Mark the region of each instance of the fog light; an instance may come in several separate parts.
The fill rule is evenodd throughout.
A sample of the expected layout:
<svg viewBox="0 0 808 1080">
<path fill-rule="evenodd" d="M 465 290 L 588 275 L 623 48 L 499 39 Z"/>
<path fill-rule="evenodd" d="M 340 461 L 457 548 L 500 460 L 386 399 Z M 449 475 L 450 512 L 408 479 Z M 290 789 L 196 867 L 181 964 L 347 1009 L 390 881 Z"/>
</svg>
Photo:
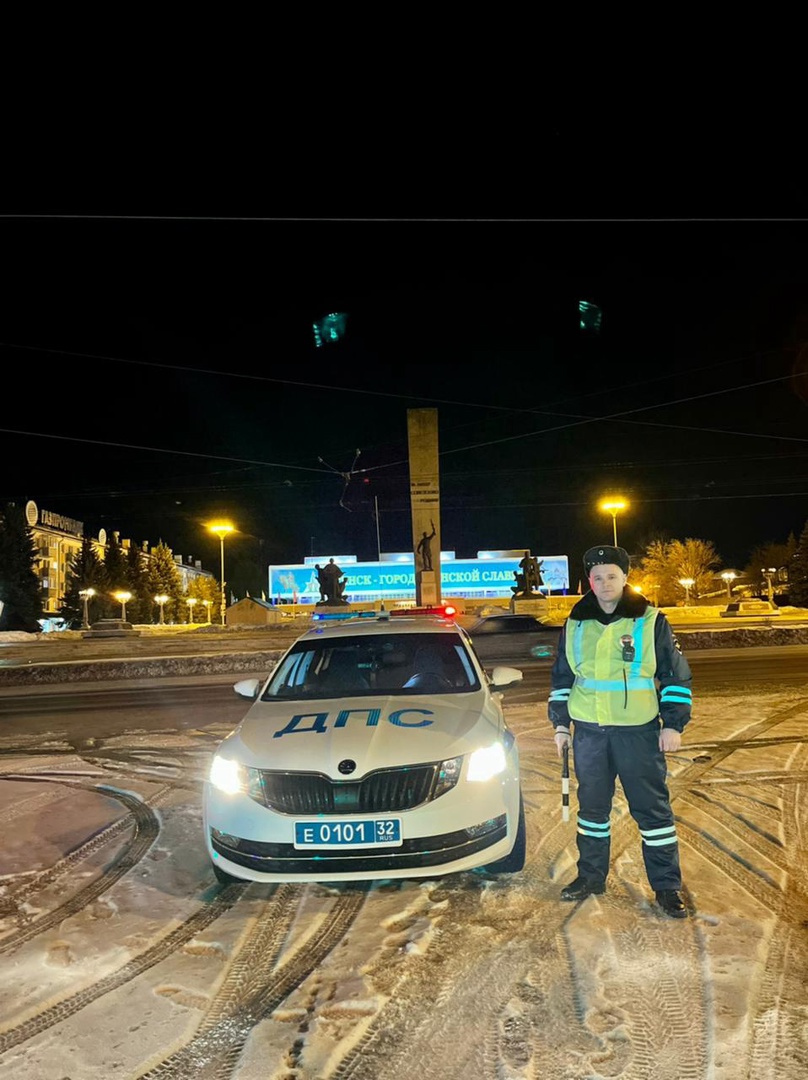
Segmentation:
<svg viewBox="0 0 808 1080">
<path fill-rule="evenodd" d="M 221 832 L 215 828 L 211 828 L 211 835 L 213 839 L 221 845 L 238 851 L 241 842 L 241 838 L 225 833 Z"/>
<path fill-rule="evenodd" d="M 502 822 L 502 818 L 497 818 L 486 821 L 474 826 L 468 827 L 464 830 L 470 838 L 476 838 L 487 834 L 497 829 Z"/>
</svg>

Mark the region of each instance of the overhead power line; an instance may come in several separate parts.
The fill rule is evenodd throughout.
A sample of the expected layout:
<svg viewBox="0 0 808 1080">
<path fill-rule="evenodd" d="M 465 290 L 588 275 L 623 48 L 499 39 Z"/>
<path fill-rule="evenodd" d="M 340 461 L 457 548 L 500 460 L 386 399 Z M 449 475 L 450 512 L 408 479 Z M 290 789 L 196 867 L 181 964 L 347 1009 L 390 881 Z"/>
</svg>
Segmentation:
<svg viewBox="0 0 808 1080">
<path fill-rule="evenodd" d="M 0 428 L 1 433 L 82 443 L 91 445 L 133 450 L 169 455 L 175 455 L 210 460 L 226 461 L 233 463 L 288 469 L 319 473 L 325 473 L 329 470 L 297 465 L 234 457 L 130 444 L 101 440 L 96 440 L 74 436 L 65 436 L 49 433 L 35 432 L 4 428 Z"/>
</svg>

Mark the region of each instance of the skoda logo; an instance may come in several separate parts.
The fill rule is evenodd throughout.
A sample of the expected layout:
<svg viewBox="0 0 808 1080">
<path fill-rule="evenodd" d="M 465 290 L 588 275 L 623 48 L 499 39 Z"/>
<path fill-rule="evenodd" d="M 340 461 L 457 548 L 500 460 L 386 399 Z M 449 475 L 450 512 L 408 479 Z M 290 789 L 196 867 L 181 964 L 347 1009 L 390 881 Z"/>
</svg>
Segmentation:
<svg viewBox="0 0 808 1080">
<path fill-rule="evenodd" d="M 356 769 L 356 762 L 350 759 L 345 759 L 338 763 L 338 769 L 341 774 L 352 774 Z"/>
</svg>

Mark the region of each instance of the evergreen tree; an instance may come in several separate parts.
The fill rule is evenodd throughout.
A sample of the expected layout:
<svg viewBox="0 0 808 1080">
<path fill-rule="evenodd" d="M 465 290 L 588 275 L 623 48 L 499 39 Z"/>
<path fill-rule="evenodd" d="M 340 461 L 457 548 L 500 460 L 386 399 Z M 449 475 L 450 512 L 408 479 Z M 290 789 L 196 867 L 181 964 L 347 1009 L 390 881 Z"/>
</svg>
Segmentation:
<svg viewBox="0 0 808 1080">
<path fill-rule="evenodd" d="M 109 587 L 104 565 L 99 559 L 92 540 L 86 536 L 82 540 L 81 549 L 73 556 L 67 569 L 64 595 L 62 599 L 59 613 L 71 627 L 79 626 L 83 623 L 84 609 L 84 601 L 80 595 L 81 591 L 90 588 L 95 590 L 96 595 L 88 599 L 87 610 L 90 624 L 99 617 L 101 608 L 109 591 Z"/>
<path fill-rule="evenodd" d="M 151 553 L 146 573 L 147 591 L 154 612 L 156 605 L 154 597 L 158 595 L 167 595 L 169 599 L 164 608 L 164 621 L 170 623 L 178 621 L 179 602 L 183 595 L 182 580 L 171 549 L 161 541 Z"/>
<path fill-rule="evenodd" d="M 789 579 L 789 596 L 792 605 L 800 607 L 808 607 L 808 521 L 806 521 L 797 544 L 795 553 L 788 567 Z"/>
<path fill-rule="evenodd" d="M 126 588 L 132 595 L 132 599 L 127 604 L 127 614 L 130 622 L 143 623 L 151 622 L 153 603 L 149 595 L 148 582 L 144 554 L 137 545 L 131 544 L 126 556 L 127 570 L 127 581 Z"/>
<path fill-rule="evenodd" d="M 109 538 L 104 557 L 104 565 L 108 582 L 107 593 L 103 600 L 102 607 L 105 617 L 114 618 L 119 618 L 122 610 L 120 602 L 114 599 L 114 593 L 123 590 L 129 591 L 128 587 L 129 567 L 117 532 L 113 532 Z"/>
<path fill-rule="evenodd" d="M 43 596 L 35 568 L 37 554 L 32 532 L 27 524 L 23 510 L 9 502 L 0 513 L 0 599 L 2 606 L 0 613 L 0 630 L 18 630 L 31 633 L 42 632 L 38 620 L 43 617 Z"/>
</svg>

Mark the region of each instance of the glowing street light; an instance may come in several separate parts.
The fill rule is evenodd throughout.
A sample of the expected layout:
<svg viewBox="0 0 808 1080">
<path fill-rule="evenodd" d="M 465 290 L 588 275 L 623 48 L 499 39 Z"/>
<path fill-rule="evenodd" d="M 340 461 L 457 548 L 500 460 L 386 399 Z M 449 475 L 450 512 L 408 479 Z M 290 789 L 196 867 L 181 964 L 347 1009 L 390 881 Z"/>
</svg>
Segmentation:
<svg viewBox="0 0 808 1080">
<path fill-rule="evenodd" d="M 600 501 L 599 508 L 603 511 L 611 513 L 613 520 L 613 528 L 614 546 L 618 545 L 617 536 L 617 530 L 616 521 L 618 513 L 628 508 L 628 502 L 621 497 L 610 497 Z"/>
<path fill-rule="evenodd" d="M 220 608 L 221 624 L 225 626 L 226 616 L 225 579 L 224 548 L 224 541 L 226 536 L 235 531 L 235 527 L 229 522 L 225 521 L 208 523 L 208 529 L 220 538 L 221 563 L 221 593 Z"/>
<path fill-rule="evenodd" d="M 79 595 L 83 602 L 83 616 L 82 629 L 88 629 L 90 625 L 88 615 L 88 605 L 90 598 L 96 595 L 96 590 L 90 587 L 85 589 L 79 590 Z"/>
<path fill-rule="evenodd" d="M 691 578 L 682 578 L 677 581 L 685 590 L 685 605 L 689 606 L 689 589 L 695 585 L 695 580 Z"/>
<path fill-rule="evenodd" d="M 731 590 L 732 586 L 732 582 L 736 579 L 737 575 L 735 571 L 728 570 L 721 573 L 721 577 L 725 582 L 727 590 L 727 597 L 730 602 L 732 598 L 732 594 Z"/>
<path fill-rule="evenodd" d="M 159 625 L 164 625 L 164 608 L 165 604 L 170 598 L 167 594 L 159 594 L 154 597 L 159 606 Z"/>
<path fill-rule="evenodd" d="M 209 599 L 204 599 L 202 602 L 206 609 L 207 619 L 207 623 L 210 624 L 211 622 L 211 609 L 212 601 Z"/>
<path fill-rule="evenodd" d="M 197 602 L 197 598 L 190 597 L 186 599 L 189 609 L 189 623 L 193 623 L 193 608 Z"/>
<path fill-rule="evenodd" d="M 126 603 L 132 598 L 132 594 L 127 591 L 116 591 L 113 595 L 116 600 L 121 604 L 121 620 L 126 622 Z"/>
</svg>

